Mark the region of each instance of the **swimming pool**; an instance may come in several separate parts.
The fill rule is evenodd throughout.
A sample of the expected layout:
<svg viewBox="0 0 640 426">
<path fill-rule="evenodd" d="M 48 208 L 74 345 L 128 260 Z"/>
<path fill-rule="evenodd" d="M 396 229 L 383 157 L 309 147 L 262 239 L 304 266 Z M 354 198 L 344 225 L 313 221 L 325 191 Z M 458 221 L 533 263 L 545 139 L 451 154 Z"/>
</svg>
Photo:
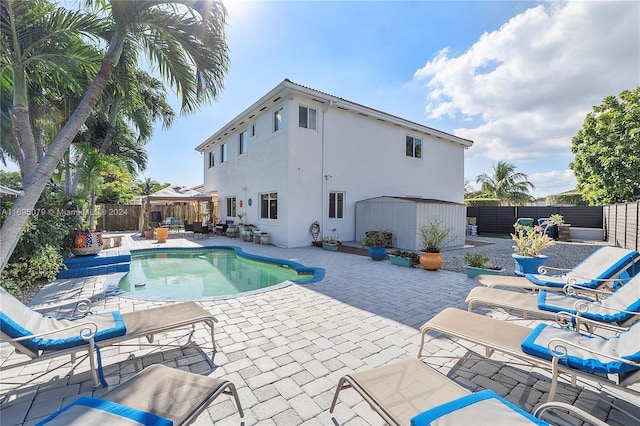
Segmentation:
<svg viewBox="0 0 640 426">
<path fill-rule="evenodd" d="M 222 297 L 261 291 L 292 282 L 303 284 L 318 282 L 323 278 L 324 272 L 321 268 L 306 267 L 296 262 L 248 254 L 237 247 L 225 246 L 202 248 L 145 249 L 132 251 L 130 270 L 118 283 L 119 290 L 141 298 L 161 298 L 165 300 L 178 299 L 196 299 L 214 297 Z"/>
</svg>

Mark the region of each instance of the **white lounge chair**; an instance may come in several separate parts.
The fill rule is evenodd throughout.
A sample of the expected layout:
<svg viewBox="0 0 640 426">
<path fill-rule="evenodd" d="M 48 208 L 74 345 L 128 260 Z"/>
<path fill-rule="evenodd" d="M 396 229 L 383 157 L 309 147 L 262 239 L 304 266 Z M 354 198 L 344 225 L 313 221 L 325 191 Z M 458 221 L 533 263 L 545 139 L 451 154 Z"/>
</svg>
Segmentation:
<svg viewBox="0 0 640 426">
<path fill-rule="evenodd" d="M 635 262 L 640 262 L 640 255 L 637 251 L 608 246 L 604 246 L 594 252 L 571 270 L 558 270 L 565 272 L 560 275 L 550 275 L 551 270 L 556 268 L 542 267 L 542 274 L 527 274 L 523 277 L 484 275 L 476 276 L 476 282 L 482 286 L 491 287 L 503 287 L 519 289 L 526 291 L 544 290 L 562 292 L 563 287 L 567 284 L 589 288 L 598 288 L 604 285 L 613 284 L 617 278 L 627 278 L 638 272 L 632 269 L 630 273 L 625 272 L 631 268 L 640 268 Z"/>
<path fill-rule="evenodd" d="M 37 361 L 70 354 L 74 363 L 77 352 L 88 351 L 94 387 L 105 381 L 99 379 L 100 359 L 97 367 L 95 356 L 97 345 L 106 346 L 144 337 L 151 343 L 155 333 L 190 327 L 202 322 L 210 328 L 213 346 L 215 350 L 214 325 L 217 321 L 214 316 L 193 302 L 170 304 L 160 307 L 127 313 L 111 312 L 102 314 L 88 315 L 74 319 L 58 319 L 45 316 L 31 309 L 0 287 L 0 341 L 12 344 L 17 352 L 30 358 L 24 362 L 2 365 L 1 370 Z"/>
<path fill-rule="evenodd" d="M 234 384 L 227 380 L 204 376 L 172 368 L 160 364 L 156 364 L 146 368 L 122 384 L 104 394 L 101 398 L 81 397 L 37 424 L 53 426 L 132 424 L 155 425 L 181 425 L 191 423 L 214 400 L 221 394 L 232 395 L 241 418 L 245 416 Z"/>
<path fill-rule="evenodd" d="M 471 393 L 450 379 L 416 359 L 406 359 L 371 369 L 350 374 L 342 377 L 338 383 L 330 409 L 333 413 L 340 392 L 344 389 L 353 388 L 389 425 L 400 426 L 410 425 L 414 426 L 446 424 L 457 425 L 471 424 L 476 425 L 546 425 L 547 423 L 539 419 L 549 409 L 560 409 L 570 412 L 582 420 L 598 425 L 606 424 L 593 416 L 568 404 L 555 402 L 542 404 L 534 412 L 535 417 L 509 402 L 491 390 Z"/>
</svg>

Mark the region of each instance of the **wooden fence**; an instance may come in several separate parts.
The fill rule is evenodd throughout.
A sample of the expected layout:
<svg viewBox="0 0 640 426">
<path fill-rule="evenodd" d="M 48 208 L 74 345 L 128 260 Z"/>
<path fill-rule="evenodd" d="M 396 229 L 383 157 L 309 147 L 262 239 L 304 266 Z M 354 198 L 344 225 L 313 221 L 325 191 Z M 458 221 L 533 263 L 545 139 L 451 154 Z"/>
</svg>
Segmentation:
<svg viewBox="0 0 640 426">
<path fill-rule="evenodd" d="M 97 227 L 104 231 L 136 231 L 140 229 L 140 216 L 143 205 L 130 205 L 102 204 L 100 207 L 101 216 L 97 219 Z M 190 224 L 198 219 L 197 205 L 190 203 L 185 204 L 167 205 L 151 204 L 151 212 L 160 212 L 160 221 L 168 217 L 175 217 L 180 218 L 181 222 L 186 218 Z"/>
<path fill-rule="evenodd" d="M 621 203 L 608 205 L 603 208 L 603 214 L 605 225 L 605 239 L 609 244 L 619 246 L 627 249 L 640 251 L 640 234 L 639 230 L 640 224 L 640 201 L 635 202 Z"/>
</svg>

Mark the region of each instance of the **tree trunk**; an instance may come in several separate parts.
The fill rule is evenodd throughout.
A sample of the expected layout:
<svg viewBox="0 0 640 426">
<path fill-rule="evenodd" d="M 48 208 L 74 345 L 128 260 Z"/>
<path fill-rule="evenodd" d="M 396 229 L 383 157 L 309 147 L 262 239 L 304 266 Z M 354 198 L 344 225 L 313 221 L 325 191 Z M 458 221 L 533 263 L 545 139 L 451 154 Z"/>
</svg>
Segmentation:
<svg viewBox="0 0 640 426">
<path fill-rule="evenodd" d="M 104 60 L 98 73 L 88 88 L 82 100 L 59 134 L 47 150 L 45 155 L 32 174 L 26 178 L 27 184 L 23 189 L 23 193 L 17 199 L 10 213 L 4 222 L 0 231 L 0 272 L 5 268 L 26 224 L 30 214 L 57 166 L 63 158 L 73 139 L 75 137 L 97 103 L 103 91 L 117 64 L 122 49 L 111 46 Z M 109 52 L 113 53 L 114 48 L 119 52 L 117 58 L 109 57 Z M 117 33 L 113 39 L 119 39 Z"/>
<path fill-rule="evenodd" d="M 96 191 L 95 187 L 92 187 L 91 192 L 90 206 L 89 213 L 89 230 L 91 231 L 95 229 L 95 219 L 96 197 Z"/>
</svg>

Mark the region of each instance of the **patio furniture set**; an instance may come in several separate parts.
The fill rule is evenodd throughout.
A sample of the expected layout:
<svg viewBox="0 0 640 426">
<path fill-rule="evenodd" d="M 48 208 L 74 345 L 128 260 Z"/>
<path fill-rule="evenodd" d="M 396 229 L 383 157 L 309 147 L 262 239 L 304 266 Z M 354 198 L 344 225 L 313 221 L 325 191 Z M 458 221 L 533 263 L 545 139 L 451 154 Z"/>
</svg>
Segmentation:
<svg viewBox="0 0 640 426">
<path fill-rule="evenodd" d="M 538 294 L 525 294 L 508 289 L 511 283 L 519 290 L 533 291 L 541 287 L 545 276 L 539 276 L 527 286 L 524 278 L 512 277 L 491 286 L 504 289 L 485 287 L 495 276 L 479 278 L 480 286 L 470 292 L 468 300 L 470 310 L 479 302 L 537 314 L 555 315 L 558 310 L 558 324 L 542 323 L 532 328 L 453 308 L 444 309 L 420 327 L 421 341 L 417 359 L 407 359 L 343 376 L 338 382 L 330 410 L 334 410 L 342 389 L 352 388 L 390 425 L 460 424 L 471 421 L 476 424 L 535 424 L 548 424 L 541 417 L 550 410 L 568 411 L 584 421 L 597 425 L 607 424 L 581 409 L 555 400 L 558 381 L 563 374 L 570 376 L 572 385 L 576 386 L 576 377 L 581 376 L 605 385 L 618 386 L 636 394 L 629 386 L 640 380 L 640 274 L 634 275 L 639 264 L 640 253 L 603 247 L 564 276 L 572 278 L 570 284 L 562 287 L 557 278 L 550 279 Z M 204 323 L 209 327 L 215 351 L 214 325 L 218 320 L 194 302 L 183 302 L 132 313 L 115 312 L 87 315 L 91 301 L 74 299 L 82 316 L 74 319 L 58 319 L 47 317 L 29 308 L 0 287 L 3 304 L 0 314 L 2 339 L 28 358 L 23 364 L 64 355 L 71 355 L 74 361 L 77 352 L 88 351 L 94 387 L 105 385 L 98 348 L 145 336 L 152 343 L 154 334 Z M 191 422 L 215 399 L 223 393 L 232 396 L 239 414 L 243 418 L 242 406 L 233 383 L 154 364 L 98 398 L 80 398 L 49 417 L 41 424 L 91 424 L 125 419 L 147 424 L 185 424 Z M 540 366 L 552 372 L 552 382 L 547 403 L 538 406 L 532 415 L 489 390 L 471 393 L 421 361 L 428 334 L 435 333 L 473 343 L 485 347 L 487 359 L 497 351 L 534 366 Z M 601 266 L 603 256 L 612 260 L 599 275 L 597 290 L 579 285 L 594 281 L 580 274 L 594 262 Z M 524 298 L 526 304 L 512 305 L 510 292 Z M 491 298 L 475 297 L 485 290 L 491 291 Z M 534 297 L 538 299 L 539 305 L 533 309 Z M 14 368 L 16 364 L 1 368 Z"/>
</svg>

